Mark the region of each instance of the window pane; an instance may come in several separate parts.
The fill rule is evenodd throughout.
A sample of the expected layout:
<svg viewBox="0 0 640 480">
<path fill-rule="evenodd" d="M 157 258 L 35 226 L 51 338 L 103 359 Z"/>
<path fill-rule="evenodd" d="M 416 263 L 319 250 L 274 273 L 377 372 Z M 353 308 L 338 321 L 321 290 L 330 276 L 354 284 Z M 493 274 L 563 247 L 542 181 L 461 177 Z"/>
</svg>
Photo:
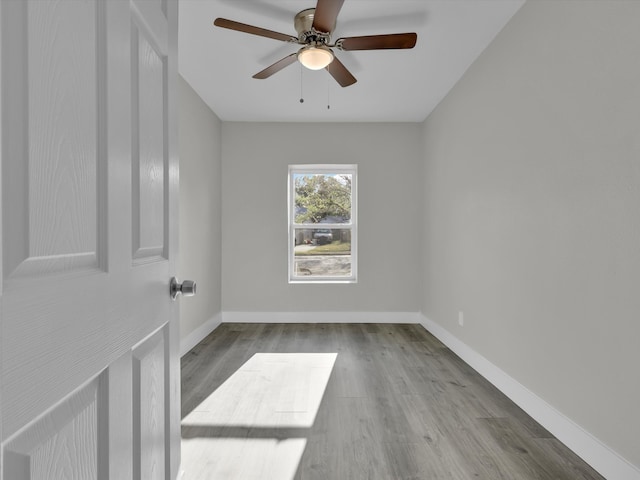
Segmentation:
<svg viewBox="0 0 640 480">
<path fill-rule="evenodd" d="M 298 224 L 314 224 L 321 223 L 350 224 L 351 217 L 352 174 L 348 174 L 336 172 L 317 174 L 297 173 L 293 174 L 294 188 L 294 222 Z"/>
<path fill-rule="evenodd" d="M 295 233 L 294 260 L 293 277 L 348 277 L 352 275 L 351 258 L 351 229 L 296 228 Z"/>
</svg>

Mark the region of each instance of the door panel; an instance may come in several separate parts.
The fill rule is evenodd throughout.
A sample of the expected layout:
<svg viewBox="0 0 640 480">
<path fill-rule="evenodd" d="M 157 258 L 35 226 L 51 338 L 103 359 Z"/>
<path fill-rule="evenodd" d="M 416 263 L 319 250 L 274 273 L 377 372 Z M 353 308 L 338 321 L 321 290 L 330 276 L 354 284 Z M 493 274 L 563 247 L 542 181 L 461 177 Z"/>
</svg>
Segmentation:
<svg viewBox="0 0 640 480">
<path fill-rule="evenodd" d="M 9 107 L 18 117 L 7 126 L 11 159 L 19 159 L 7 163 L 4 174 L 11 211 L 4 218 L 5 227 L 4 276 L 37 276 L 49 272 L 82 270 L 99 266 L 98 236 L 104 232 L 104 218 L 99 226 L 97 209 L 104 198 L 96 187 L 106 179 L 98 177 L 98 165 L 105 162 L 105 152 L 99 149 L 100 128 L 104 128 L 104 108 L 98 108 L 98 100 L 104 97 L 104 78 L 98 78 L 98 61 L 104 62 L 104 15 L 100 4 L 92 0 L 76 5 L 66 1 L 51 5 L 44 2 L 18 2 L 4 7 L 14 20 L 10 27 L 19 36 L 12 44 L 14 52 L 5 59 L 6 86 L 14 92 Z"/>
<path fill-rule="evenodd" d="M 139 27 L 140 21 L 134 22 L 132 32 L 133 116 L 133 167 L 132 171 L 134 192 L 133 201 L 133 247 L 135 263 L 159 260 L 166 257 L 164 246 L 166 235 L 165 229 L 166 197 L 166 152 L 164 139 L 166 138 L 166 110 L 165 93 L 166 57 L 154 46 L 149 34 Z"/>
<path fill-rule="evenodd" d="M 98 0 L 0 2 L 1 179 L 0 346 L 0 461 L 0 480 L 81 479 L 176 479 L 179 463 L 179 383 L 178 308 L 169 298 L 169 279 L 174 273 L 177 248 L 177 180 L 175 87 L 177 30 L 177 0 L 150 0 L 107 2 Z"/>
<path fill-rule="evenodd" d="M 107 432 L 99 429 L 98 415 L 104 384 L 99 377 L 79 390 L 27 428 L 6 445 L 4 452 L 5 456 L 5 477 L 17 480 L 46 480 L 62 478 L 73 480 L 97 480 L 99 448 L 98 450 L 99 437 L 104 436 Z"/>
<path fill-rule="evenodd" d="M 62 268 L 78 262 L 95 262 L 97 249 L 97 163 L 105 160 L 103 152 L 98 152 L 98 125 L 104 126 L 99 117 L 97 101 L 103 82 L 98 80 L 97 62 L 96 52 L 103 50 L 105 39 L 97 34 L 103 30 L 104 16 L 95 0 L 71 4 L 62 2 L 51 5 L 41 2 L 26 3 L 27 17 L 25 24 L 28 61 L 25 80 L 28 86 L 26 98 L 28 105 L 28 150 L 25 156 L 29 161 L 23 164 L 28 173 L 28 229 L 29 261 L 35 260 L 44 265 L 52 262 Z M 33 273 L 40 274 L 43 269 L 39 268 Z M 54 262 L 46 257 L 56 257 Z"/>
<path fill-rule="evenodd" d="M 137 422 L 134 426 L 134 478 L 147 479 L 164 478 L 165 462 L 165 402 L 164 393 L 168 359 L 166 354 L 165 341 L 165 330 L 161 329 L 133 350 L 134 408 L 134 418 Z"/>
</svg>

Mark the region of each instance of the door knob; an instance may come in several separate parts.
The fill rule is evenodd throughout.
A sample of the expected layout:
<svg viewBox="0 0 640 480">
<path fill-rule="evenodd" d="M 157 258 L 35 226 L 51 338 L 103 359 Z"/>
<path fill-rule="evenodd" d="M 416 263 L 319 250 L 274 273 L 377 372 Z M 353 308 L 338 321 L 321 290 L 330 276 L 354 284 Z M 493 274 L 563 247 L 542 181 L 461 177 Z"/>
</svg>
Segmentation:
<svg viewBox="0 0 640 480">
<path fill-rule="evenodd" d="M 170 284 L 170 293 L 172 300 L 176 300 L 177 296 L 181 294 L 185 296 L 194 296 L 196 293 L 196 282 L 189 280 L 185 280 L 181 283 L 178 283 L 176 277 L 172 277 Z"/>
</svg>

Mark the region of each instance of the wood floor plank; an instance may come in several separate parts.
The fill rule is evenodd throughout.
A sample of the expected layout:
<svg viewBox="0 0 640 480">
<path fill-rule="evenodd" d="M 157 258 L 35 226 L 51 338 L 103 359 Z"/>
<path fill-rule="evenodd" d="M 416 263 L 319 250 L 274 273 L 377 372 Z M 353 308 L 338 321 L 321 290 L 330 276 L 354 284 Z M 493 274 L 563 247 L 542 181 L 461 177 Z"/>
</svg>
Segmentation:
<svg viewBox="0 0 640 480">
<path fill-rule="evenodd" d="M 223 324 L 182 359 L 183 437 L 183 480 L 244 480 L 249 478 L 283 480 L 439 480 L 483 479 L 487 480 L 574 479 L 602 480 L 602 477 L 422 327 L 418 325 L 368 324 Z M 331 374 L 319 374 L 327 354 L 335 354 Z M 230 391 L 228 405 L 218 395 Z M 327 384 L 318 387 L 319 377 Z"/>
</svg>

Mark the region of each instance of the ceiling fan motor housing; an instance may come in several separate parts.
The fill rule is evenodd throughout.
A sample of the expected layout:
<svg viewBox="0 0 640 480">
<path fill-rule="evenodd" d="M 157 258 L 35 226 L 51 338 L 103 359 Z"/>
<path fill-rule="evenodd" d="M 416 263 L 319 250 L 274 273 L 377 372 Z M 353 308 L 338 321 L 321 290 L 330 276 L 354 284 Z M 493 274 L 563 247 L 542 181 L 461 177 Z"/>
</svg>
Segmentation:
<svg viewBox="0 0 640 480">
<path fill-rule="evenodd" d="M 330 34 L 335 28 L 335 22 L 330 32 L 320 32 L 314 29 L 313 27 L 315 8 L 311 8 L 300 11 L 294 18 L 294 27 L 298 34 L 299 43 L 308 44 L 325 45 L 330 43 Z"/>
</svg>

